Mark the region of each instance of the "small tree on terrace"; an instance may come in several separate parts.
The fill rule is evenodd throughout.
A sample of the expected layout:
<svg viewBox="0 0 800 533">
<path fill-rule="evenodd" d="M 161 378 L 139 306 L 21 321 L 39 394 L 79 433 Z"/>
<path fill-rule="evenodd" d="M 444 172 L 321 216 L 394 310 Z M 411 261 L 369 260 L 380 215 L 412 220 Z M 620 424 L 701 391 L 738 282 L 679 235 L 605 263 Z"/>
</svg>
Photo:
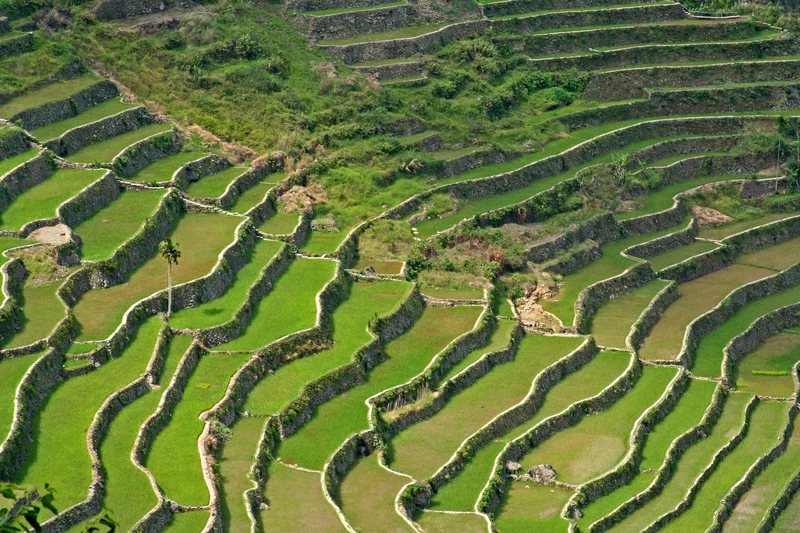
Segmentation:
<svg viewBox="0 0 800 533">
<path fill-rule="evenodd" d="M 171 317 L 172 303 L 172 264 L 178 264 L 178 260 L 181 256 L 178 244 L 173 242 L 170 238 L 167 238 L 159 244 L 159 250 L 163 258 L 167 260 L 168 264 L 168 303 L 167 318 Z"/>
</svg>

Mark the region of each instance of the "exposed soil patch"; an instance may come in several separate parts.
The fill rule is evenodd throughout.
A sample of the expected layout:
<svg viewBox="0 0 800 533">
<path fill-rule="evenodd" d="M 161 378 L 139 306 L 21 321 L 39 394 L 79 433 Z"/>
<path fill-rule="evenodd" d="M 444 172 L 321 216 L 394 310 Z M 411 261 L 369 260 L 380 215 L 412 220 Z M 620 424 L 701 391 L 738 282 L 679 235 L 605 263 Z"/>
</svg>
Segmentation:
<svg viewBox="0 0 800 533">
<path fill-rule="evenodd" d="M 696 206 L 692 206 L 692 212 L 700 227 L 707 226 L 718 225 L 731 222 L 735 219 L 714 209 L 706 207 Z"/>
</svg>

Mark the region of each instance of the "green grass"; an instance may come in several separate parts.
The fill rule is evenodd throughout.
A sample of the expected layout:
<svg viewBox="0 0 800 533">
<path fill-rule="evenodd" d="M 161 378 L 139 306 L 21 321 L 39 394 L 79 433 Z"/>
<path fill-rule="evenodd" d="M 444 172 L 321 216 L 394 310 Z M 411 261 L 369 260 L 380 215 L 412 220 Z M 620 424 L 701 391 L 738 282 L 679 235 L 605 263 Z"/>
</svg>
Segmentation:
<svg viewBox="0 0 800 533">
<path fill-rule="evenodd" d="M 134 130 L 119 134 L 103 141 L 85 147 L 75 152 L 66 158 L 71 162 L 91 164 L 102 163 L 111 163 L 113 159 L 128 147 L 150 136 L 172 130 L 173 126 L 171 124 L 155 123 Z"/>
<path fill-rule="evenodd" d="M 351 228 L 347 228 L 336 232 L 311 232 L 306 241 L 302 247 L 302 251 L 311 254 L 331 254 L 335 252 L 338 247 L 348 234 Z"/>
<path fill-rule="evenodd" d="M 586 417 L 577 425 L 557 434 L 526 454 L 520 462 L 525 469 L 538 464 L 552 464 L 556 471 L 558 479 L 565 482 L 579 484 L 587 481 L 613 468 L 627 452 L 629 447 L 628 439 L 635 422 L 664 392 L 676 374 L 675 368 L 655 367 L 645 367 L 640 378 L 632 389 L 605 411 L 594 416 Z"/>
<path fill-rule="evenodd" d="M 22 95 L 13 99 L 5 105 L 0 106 L 0 118 L 9 119 L 21 112 L 45 104 L 66 98 L 77 92 L 98 82 L 100 78 L 92 73 L 79 77 L 50 84 L 42 88 Z"/>
<path fill-rule="evenodd" d="M 203 178 L 190 184 L 185 191 L 189 196 L 204 198 L 216 198 L 222 195 L 232 181 L 246 171 L 248 168 L 233 166 L 222 171 Z"/>
<path fill-rule="evenodd" d="M 209 154 L 200 152 L 188 151 L 183 151 L 168 156 L 153 162 L 141 169 L 128 179 L 132 181 L 136 181 L 145 183 L 170 181 L 173 177 L 174 173 L 184 165 L 190 162 L 198 160 Z"/>
<path fill-rule="evenodd" d="M 34 285 L 29 277 L 22 289 L 20 302 L 23 314 L 20 330 L 1 344 L 3 348 L 15 348 L 28 345 L 48 337 L 60 320 L 64 318 L 67 312 L 66 308 L 57 295 L 61 282 L 38 285 Z"/>
<path fill-rule="evenodd" d="M 257 446 L 262 434 L 265 422 L 265 418 L 240 417 L 232 427 L 232 434 L 230 440 L 224 444 L 218 452 L 220 479 L 220 496 L 222 504 L 222 514 L 225 531 L 246 533 L 250 531 L 251 523 L 247 513 L 243 493 L 253 487 L 253 482 L 247 477 L 252 466 Z"/>
<path fill-rule="evenodd" d="M 673 476 L 666 485 L 659 497 L 652 500 L 609 530 L 614 532 L 638 533 L 662 515 L 672 510 L 680 502 L 695 480 L 711 461 L 713 455 L 735 436 L 743 424 L 744 408 L 752 397 L 748 394 L 731 394 L 725 402 L 722 414 L 705 439 L 701 440 L 686 451 L 678 462 Z"/>
<path fill-rule="evenodd" d="M 630 355 L 619 352 L 601 352 L 589 363 L 577 371 L 570 374 L 556 384 L 548 392 L 542 405 L 533 418 L 478 451 L 455 479 L 443 487 L 433 499 L 431 508 L 461 511 L 471 511 L 482 489 L 491 474 L 495 459 L 502 450 L 506 443 L 524 434 L 531 428 L 546 418 L 562 411 L 573 403 L 597 394 L 621 375 L 630 362 Z"/>
<path fill-rule="evenodd" d="M 124 282 L 109 288 L 92 290 L 85 294 L 73 309 L 76 318 L 81 326 L 81 330 L 76 340 L 80 341 L 101 340 L 107 338 L 119 326 L 125 313 L 135 302 L 167 288 L 167 263 L 160 255 L 155 254 L 134 271 Z M 179 246 L 182 255 L 177 265 L 173 266 L 173 284 L 178 285 L 206 275 L 211 272 L 217 262 L 220 252 L 235 241 L 235 229 L 242 221 L 237 217 L 218 214 L 187 214 L 180 219 L 169 235 Z"/>
<path fill-rule="evenodd" d="M 800 238 L 794 238 L 776 245 L 768 246 L 764 248 L 738 257 L 736 261 L 737 263 L 780 271 L 798 262 L 800 258 Z"/>
<path fill-rule="evenodd" d="M 709 183 L 739 179 L 742 179 L 743 175 L 717 175 L 715 176 L 702 176 L 680 181 L 657 190 L 650 193 L 644 198 L 643 202 L 644 206 L 640 209 L 619 213 L 614 216 L 619 220 L 624 220 L 641 216 L 646 214 L 658 212 L 671 208 L 674 202 L 674 196 L 681 193 L 699 186 Z M 682 154 L 682 158 L 693 157 L 697 154 Z"/>
<path fill-rule="evenodd" d="M 697 237 L 702 238 L 716 240 L 721 240 L 732 235 L 751 229 L 758 226 L 793 216 L 795 216 L 795 213 L 768 213 L 763 216 L 741 220 L 735 220 L 729 223 L 717 226 L 703 228 L 699 231 Z"/>
<path fill-rule="evenodd" d="M 224 395 L 231 377 L 250 358 L 250 354 L 222 355 L 210 355 L 202 356 L 191 376 L 182 397 L 173 412 L 168 425 L 155 439 L 145 462 L 145 466 L 152 472 L 166 496 L 183 505 L 208 505 L 209 493 L 203 476 L 197 442 L 205 423 L 197 417 L 214 406 Z"/>
<path fill-rule="evenodd" d="M 263 201 L 267 193 L 274 185 L 266 182 L 261 182 L 243 192 L 230 209 L 231 211 L 244 214 L 245 213 Z"/>
<path fill-rule="evenodd" d="M 469 146 L 458 149 L 444 150 L 435 151 L 431 153 L 434 159 L 444 161 L 449 161 L 475 152 L 481 149 L 481 146 Z"/>
<path fill-rule="evenodd" d="M 626 485 L 599 499 L 582 509 L 583 515 L 578 522 L 583 531 L 591 524 L 606 515 L 635 495 L 643 491 L 655 478 L 655 470 L 661 467 L 669 447 L 675 439 L 694 426 L 700 423 L 706 410 L 709 406 L 716 386 L 715 382 L 693 380 L 672 411 L 647 435 L 642 452 L 642 458 L 637 475 Z"/>
<path fill-rule="evenodd" d="M 480 289 L 453 289 L 445 288 L 423 287 L 421 289 L 422 294 L 435 298 L 444 299 L 459 299 L 474 300 L 483 299 L 484 295 L 484 291 Z"/>
<path fill-rule="evenodd" d="M 449 533 L 455 531 L 462 533 L 485 533 L 487 526 L 486 518 L 476 513 L 455 514 L 425 510 L 418 516 L 416 521 L 423 529 L 427 533 Z"/>
<path fill-rule="evenodd" d="M 690 243 L 646 259 L 650 263 L 653 270 L 657 272 L 663 269 L 681 262 L 692 257 L 711 251 L 719 247 L 715 242 L 697 240 Z"/>
<path fill-rule="evenodd" d="M 517 325 L 517 321 L 503 320 L 499 320 L 490 334 L 485 345 L 474 350 L 468 354 L 450 368 L 441 378 L 438 383 L 437 388 L 472 364 L 486 354 L 502 349 L 509 343 L 511 331 Z"/>
<path fill-rule="evenodd" d="M 408 38 L 420 36 L 440 29 L 449 24 L 431 24 L 421 26 L 405 27 L 393 30 L 383 32 L 364 34 L 346 38 L 321 40 L 318 44 L 322 46 L 334 46 L 391 40 Z"/>
<path fill-rule="evenodd" d="M 506 485 L 506 498 L 502 501 L 497 513 L 495 524 L 498 530 L 504 533 L 526 533 L 531 532 L 568 533 L 568 523 L 560 517 L 561 510 L 573 494 L 570 490 L 531 483 L 509 481 Z"/>
<path fill-rule="evenodd" d="M 681 296 L 664 311 L 660 319 L 651 329 L 639 351 L 640 357 L 647 360 L 665 359 L 675 359 L 681 350 L 686 329 L 694 319 L 711 310 L 733 290 L 744 284 L 769 276 L 773 273 L 765 269 L 743 265 L 734 264 L 678 286 Z"/>
<path fill-rule="evenodd" d="M 276 282 L 271 292 L 258 303 L 249 322 L 244 329 L 240 336 L 214 349 L 220 351 L 250 351 L 259 349 L 288 334 L 312 327 L 316 322 L 317 305 L 314 297 L 335 274 L 336 263 L 332 261 L 298 258 L 289 267 Z"/>
<path fill-rule="evenodd" d="M 204 528 L 210 517 L 208 511 L 191 511 L 178 513 L 173 515 L 165 531 L 172 533 L 200 533 Z"/>
<path fill-rule="evenodd" d="M 106 494 L 103 504 L 111 511 L 121 530 L 128 530 L 150 510 L 157 504 L 158 500 L 145 473 L 138 469 L 131 460 L 131 453 L 142 425 L 155 410 L 181 359 L 191 342 L 191 337 L 183 335 L 173 338 L 168 351 L 163 372 L 159 381 L 163 391 L 153 390 L 126 406 L 114 419 L 109 426 L 108 432 L 100 447 L 100 456 L 106 477 Z"/>
<path fill-rule="evenodd" d="M 27 371 L 45 352 L 37 352 L 37 353 L 5 359 L 0 359 L 0 441 L 4 441 L 10 430 L 12 424 L 14 411 L 14 402 L 18 385 Z"/>
<path fill-rule="evenodd" d="M 398 275 L 402 272 L 403 265 L 403 261 L 390 261 L 372 260 L 360 258 L 353 267 L 356 270 L 363 271 L 367 266 L 371 266 L 377 274 L 392 275 Z"/>
<path fill-rule="evenodd" d="M 746 472 L 753 463 L 777 443 L 786 425 L 788 404 L 784 403 L 761 402 L 753 412 L 750 427 L 744 439 L 719 465 L 701 487 L 689 509 L 668 524 L 662 531 L 673 533 L 689 531 L 700 531 L 710 527 L 713 521 L 713 514 L 720 505 L 720 501 L 730 489 Z"/>
<path fill-rule="evenodd" d="M 794 381 L 791 375 L 792 368 L 800 357 L 800 335 L 786 332 L 774 335 L 763 342 L 752 352 L 748 354 L 734 366 L 733 380 L 737 388 L 760 395 L 778 397 L 791 397 L 795 391 Z"/>
<path fill-rule="evenodd" d="M 310 421 L 291 437 L 281 443 L 278 455 L 288 462 L 311 468 L 320 469 L 331 454 L 349 435 L 367 428 L 368 424 L 366 399 L 373 395 L 390 387 L 404 383 L 422 371 L 431 360 L 454 339 L 472 329 L 482 310 L 476 306 L 444 308 L 426 308 L 419 320 L 403 335 L 387 344 L 385 348 L 387 359 L 369 372 L 365 383 L 320 406 Z"/>
<path fill-rule="evenodd" d="M 288 213 L 276 212 L 258 228 L 261 231 L 268 234 L 279 235 L 291 234 L 299 223 L 299 213 Z"/>
<path fill-rule="evenodd" d="M 161 323 L 159 319 L 154 317 L 145 322 L 136 332 L 131 342 L 118 358 L 110 360 L 98 369 L 85 375 L 64 381 L 57 385 L 47 398 L 35 417 L 32 432 L 32 443 L 29 447 L 27 461 L 15 477 L 16 482 L 42 487 L 47 482 L 58 490 L 58 509 L 64 509 L 85 499 L 91 479 L 91 460 L 87 447 L 87 431 L 97 411 L 109 395 L 136 379 L 145 371 L 152 356 Z M 49 517 L 50 513 L 43 510 L 40 519 Z"/>
<path fill-rule="evenodd" d="M 492 370 L 469 387 L 450 399 L 445 407 L 434 415 L 395 436 L 391 442 L 391 468 L 410 475 L 416 479 L 426 479 L 432 476 L 452 455 L 463 441 L 498 415 L 522 401 L 530 392 L 533 380 L 541 371 L 576 349 L 583 341 L 582 337 L 526 336 L 521 343 L 513 361 L 496 366 Z"/>
<path fill-rule="evenodd" d="M 404 282 L 360 282 L 351 284 L 349 297 L 332 314 L 333 346 L 329 349 L 314 355 L 294 360 L 278 369 L 273 373 L 258 382 L 248 396 L 243 409 L 252 413 L 267 415 L 279 412 L 298 395 L 305 384 L 335 369 L 352 361 L 357 350 L 372 339 L 367 329 L 370 320 L 377 316 L 386 315 L 396 308 L 409 293 L 411 285 Z"/>
<path fill-rule="evenodd" d="M 378 463 L 379 453 L 374 453 L 369 456 L 361 459 L 345 476 L 341 483 L 337 497 L 343 512 L 351 525 L 358 530 L 362 531 L 394 533 L 403 531 L 410 532 L 414 531 L 395 510 L 394 502 L 397 495 L 410 479 L 387 470 Z"/>
<path fill-rule="evenodd" d="M 656 295 L 669 284 L 664 280 L 653 280 L 602 306 L 592 318 L 590 332 L 600 346 L 626 349 L 626 339 L 634 323 Z"/>
<path fill-rule="evenodd" d="M 757 299 L 742 307 L 720 326 L 701 339 L 698 343 L 691 369 L 695 375 L 707 377 L 719 377 L 721 373 L 721 367 L 724 347 L 736 336 L 745 331 L 754 320 L 774 310 L 800 301 L 800 284 L 787 290 Z"/>
<path fill-rule="evenodd" d="M 563 277 L 559 291 L 553 298 L 541 302 L 544 309 L 557 317 L 567 326 L 572 325 L 575 317 L 575 303 L 583 289 L 592 284 L 621 274 L 627 269 L 637 264 L 640 260 L 623 256 L 621 252 L 631 246 L 682 230 L 687 224 L 681 225 L 652 233 L 621 239 L 604 244 L 600 248 L 602 256 L 598 259 L 579 269 Z"/>
<path fill-rule="evenodd" d="M 63 169 L 59 169 L 54 172 L 44 181 L 30 188 L 18 196 L 13 201 L 0 216 L 2 222 L 0 229 L 7 230 L 18 230 L 27 223 L 35 220 L 55 217 L 57 209 L 61 204 L 74 196 L 87 186 L 100 178 L 105 174 L 106 170 Z"/>
<path fill-rule="evenodd" d="M 725 533 L 748 533 L 756 530 L 759 523 L 766 513 L 767 509 L 779 496 L 782 490 L 793 476 L 797 475 L 800 462 L 800 431 L 795 423 L 786 451 L 771 463 L 756 479 L 754 483 L 738 502 L 725 525 Z M 782 519 L 778 518 L 774 531 L 787 531 L 781 525 Z M 796 521 L 791 529 L 796 529 Z M 780 516 L 788 516 L 787 512 Z"/>
<path fill-rule="evenodd" d="M 43 142 L 58 138 L 71 129 L 91 123 L 130 109 L 137 107 L 137 104 L 127 103 L 122 102 L 121 98 L 111 98 L 100 103 L 73 117 L 31 130 L 30 132 L 34 137 Z"/>
<path fill-rule="evenodd" d="M 361 11 L 379 9 L 403 5 L 407 5 L 405 1 L 396 1 L 387 3 L 373 5 L 362 7 L 354 7 L 337 8 L 322 10 L 307 11 L 302 14 L 306 15 L 321 16 L 334 14 L 349 13 Z"/>
<path fill-rule="evenodd" d="M 233 318 L 234 314 L 244 302 L 250 289 L 268 263 L 282 248 L 285 244 L 275 241 L 257 240 L 249 252 L 247 264 L 237 272 L 231 286 L 218 298 L 191 308 L 184 309 L 174 313 L 170 320 L 171 326 L 180 329 L 188 328 L 193 329 L 201 329 L 216 326 L 224 323 Z"/>
<path fill-rule="evenodd" d="M 77 225 L 74 230 L 81 238 L 80 258 L 87 261 L 97 261 L 109 258 L 117 248 L 137 233 L 153 213 L 165 195 L 165 190 L 143 190 L 141 191 L 123 191 L 118 198 L 101 209 L 91 217 Z"/>
<path fill-rule="evenodd" d="M 268 468 L 266 497 L 271 509 L 259 511 L 266 532 L 271 533 L 294 531 L 302 531 L 308 533 L 341 533 L 345 531 L 332 507 L 323 496 L 320 486 L 320 473 L 301 471 L 285 465 L 279 461 L 272 461 Z M 276 486 L 280 490 L 273 490 Z"/>
<path fill-rule="evenodd" d="M 19 154 L 10 157 L 4 160 L 0 161 L 0 177 L 18 166 L 31 160 L 42 151 L 37 147 L 33 147 Z"/>
</svg>

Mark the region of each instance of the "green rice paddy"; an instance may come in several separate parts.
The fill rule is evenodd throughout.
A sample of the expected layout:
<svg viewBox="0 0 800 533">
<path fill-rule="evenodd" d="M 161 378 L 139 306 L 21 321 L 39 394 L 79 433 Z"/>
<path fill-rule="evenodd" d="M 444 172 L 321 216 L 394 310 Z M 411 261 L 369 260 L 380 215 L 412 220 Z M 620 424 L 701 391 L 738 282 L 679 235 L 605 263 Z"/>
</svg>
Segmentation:
<svg viewBox="0 0 800 533">
<path fill-rule="evenodd" d="M 20 329 L 6 341 L 2 343 L 3 348 L 16 348 L 29 345 L 48 337 L 59 321 L 66 316 L 67 310 L 64 304 L 56 294 L 61 283 L 54 283 L 35 285 L 29 277 L 21 292 L 20 304 L 23 311 L 23 316 Z"/>
<path fill-rule="evenodd" d="M 758 346 L 755 350 L 748 354 L 734 366 L 733 380 L 737 388 L 746 391 L 765 396 L 778 397 L 791 397 L 795 392 L 795 387 L 792 371 L 795 364 L 800 358 L 800 335 L 792 332 L 783 332 L 770 337 Z"/>
<path fill-rule="evenodd" d="M 264 233 L 276 235 L 284 235 L 292 233 L 299 223 L 300 219 L 298 213 L 288 213 L 276 212 L 261 225 L 258 229 Z"/>
<path fill-rule="evenodd" d="M 31 160 L 42 152 L 40 149 L 34 147 L 0 161 L 0 177 L 19 166 Z"/>
<path fill-rule="evenodd" d="M 30 132 L 34 137 L 43 142 L 58 138 L 71 129 L 91 123 L 136 107 L 136 104 L 125 103 L 119 98 L 111 98 L 73 117 L 31 130 Z"/>
<path fill-rule="evenodd" d="M 144 167 L 129 178 L 132 181 L 136 181 L 144 183 L 157 182 L 163 182 L 172 180 L 174 173 L 186 164 L 200 159 L 209 154 L 200 152 L 186 151 L 182 151 L 157 160 Z"/>
<path fill-rule="evenodd" d="M 0 118 L 9 119 L 23 111 L 65 98 L 102 80 L 92 73 L 82 76 L 47 85 L 40 89 L 25 94 L 13 99 L 0 107 Z"/>
<path fill-rule="evenodd" d="M 190 196 L 201 198 L 215 198 L 221 196 L 225 191 L 231 182 L 247 170 L 246 168 L 234 166 L 220 172 L 202 178 L 190 184 L 185 191 Z"/>
<path fill-rule="evenodd" d="M 600 308 L 592 318 L 590 331 L 600 346 L 626 349 L 626 340 L 634 323 L 659 292 L 668 286 L 669 282 L 662 280 L 654 280 L 610 302 Z"/>
<path fill-rule="evenodd" d="M 4 440 L 11 429 L 15 407 L 15 400 L 17 389 L 22 379 L 29 369 L 45 352 L 39 352 L 31 354 L 0 360 L 0 438 Z"/>
<path fill-rule="evenodd" d="M 134 130 L 122 133 L 100 142 L 85 147 L 75 152 L 66 158 L 73 163 L 84 163 L 88 164 L 103 163 L 111 163 L 113 159 L 130 146 L 151 136 L 161 133 L 169 131 L 174 127 L 170 124 L 160 123 L 154 123 Z"/>
</svg>

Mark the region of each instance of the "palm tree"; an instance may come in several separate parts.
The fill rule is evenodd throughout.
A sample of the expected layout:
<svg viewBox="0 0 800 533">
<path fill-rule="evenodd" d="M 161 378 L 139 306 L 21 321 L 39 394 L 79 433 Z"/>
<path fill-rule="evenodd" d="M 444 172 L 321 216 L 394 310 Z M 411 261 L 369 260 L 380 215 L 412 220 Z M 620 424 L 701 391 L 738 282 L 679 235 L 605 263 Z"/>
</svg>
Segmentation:
<svg viewBox="0 0 800 533">
<path fill-rule="evenodd" d="M 168 264 L 168 303 L 167 318 L 171 317 L 172 303 L 172 264 L 178 264 L 178 260 L 181 256 L 178 244 L 173 242 L 170 238 L 167 238 L 159 244 L 159 250 L 163 258 L 167 260 Z"/>
</svg>

